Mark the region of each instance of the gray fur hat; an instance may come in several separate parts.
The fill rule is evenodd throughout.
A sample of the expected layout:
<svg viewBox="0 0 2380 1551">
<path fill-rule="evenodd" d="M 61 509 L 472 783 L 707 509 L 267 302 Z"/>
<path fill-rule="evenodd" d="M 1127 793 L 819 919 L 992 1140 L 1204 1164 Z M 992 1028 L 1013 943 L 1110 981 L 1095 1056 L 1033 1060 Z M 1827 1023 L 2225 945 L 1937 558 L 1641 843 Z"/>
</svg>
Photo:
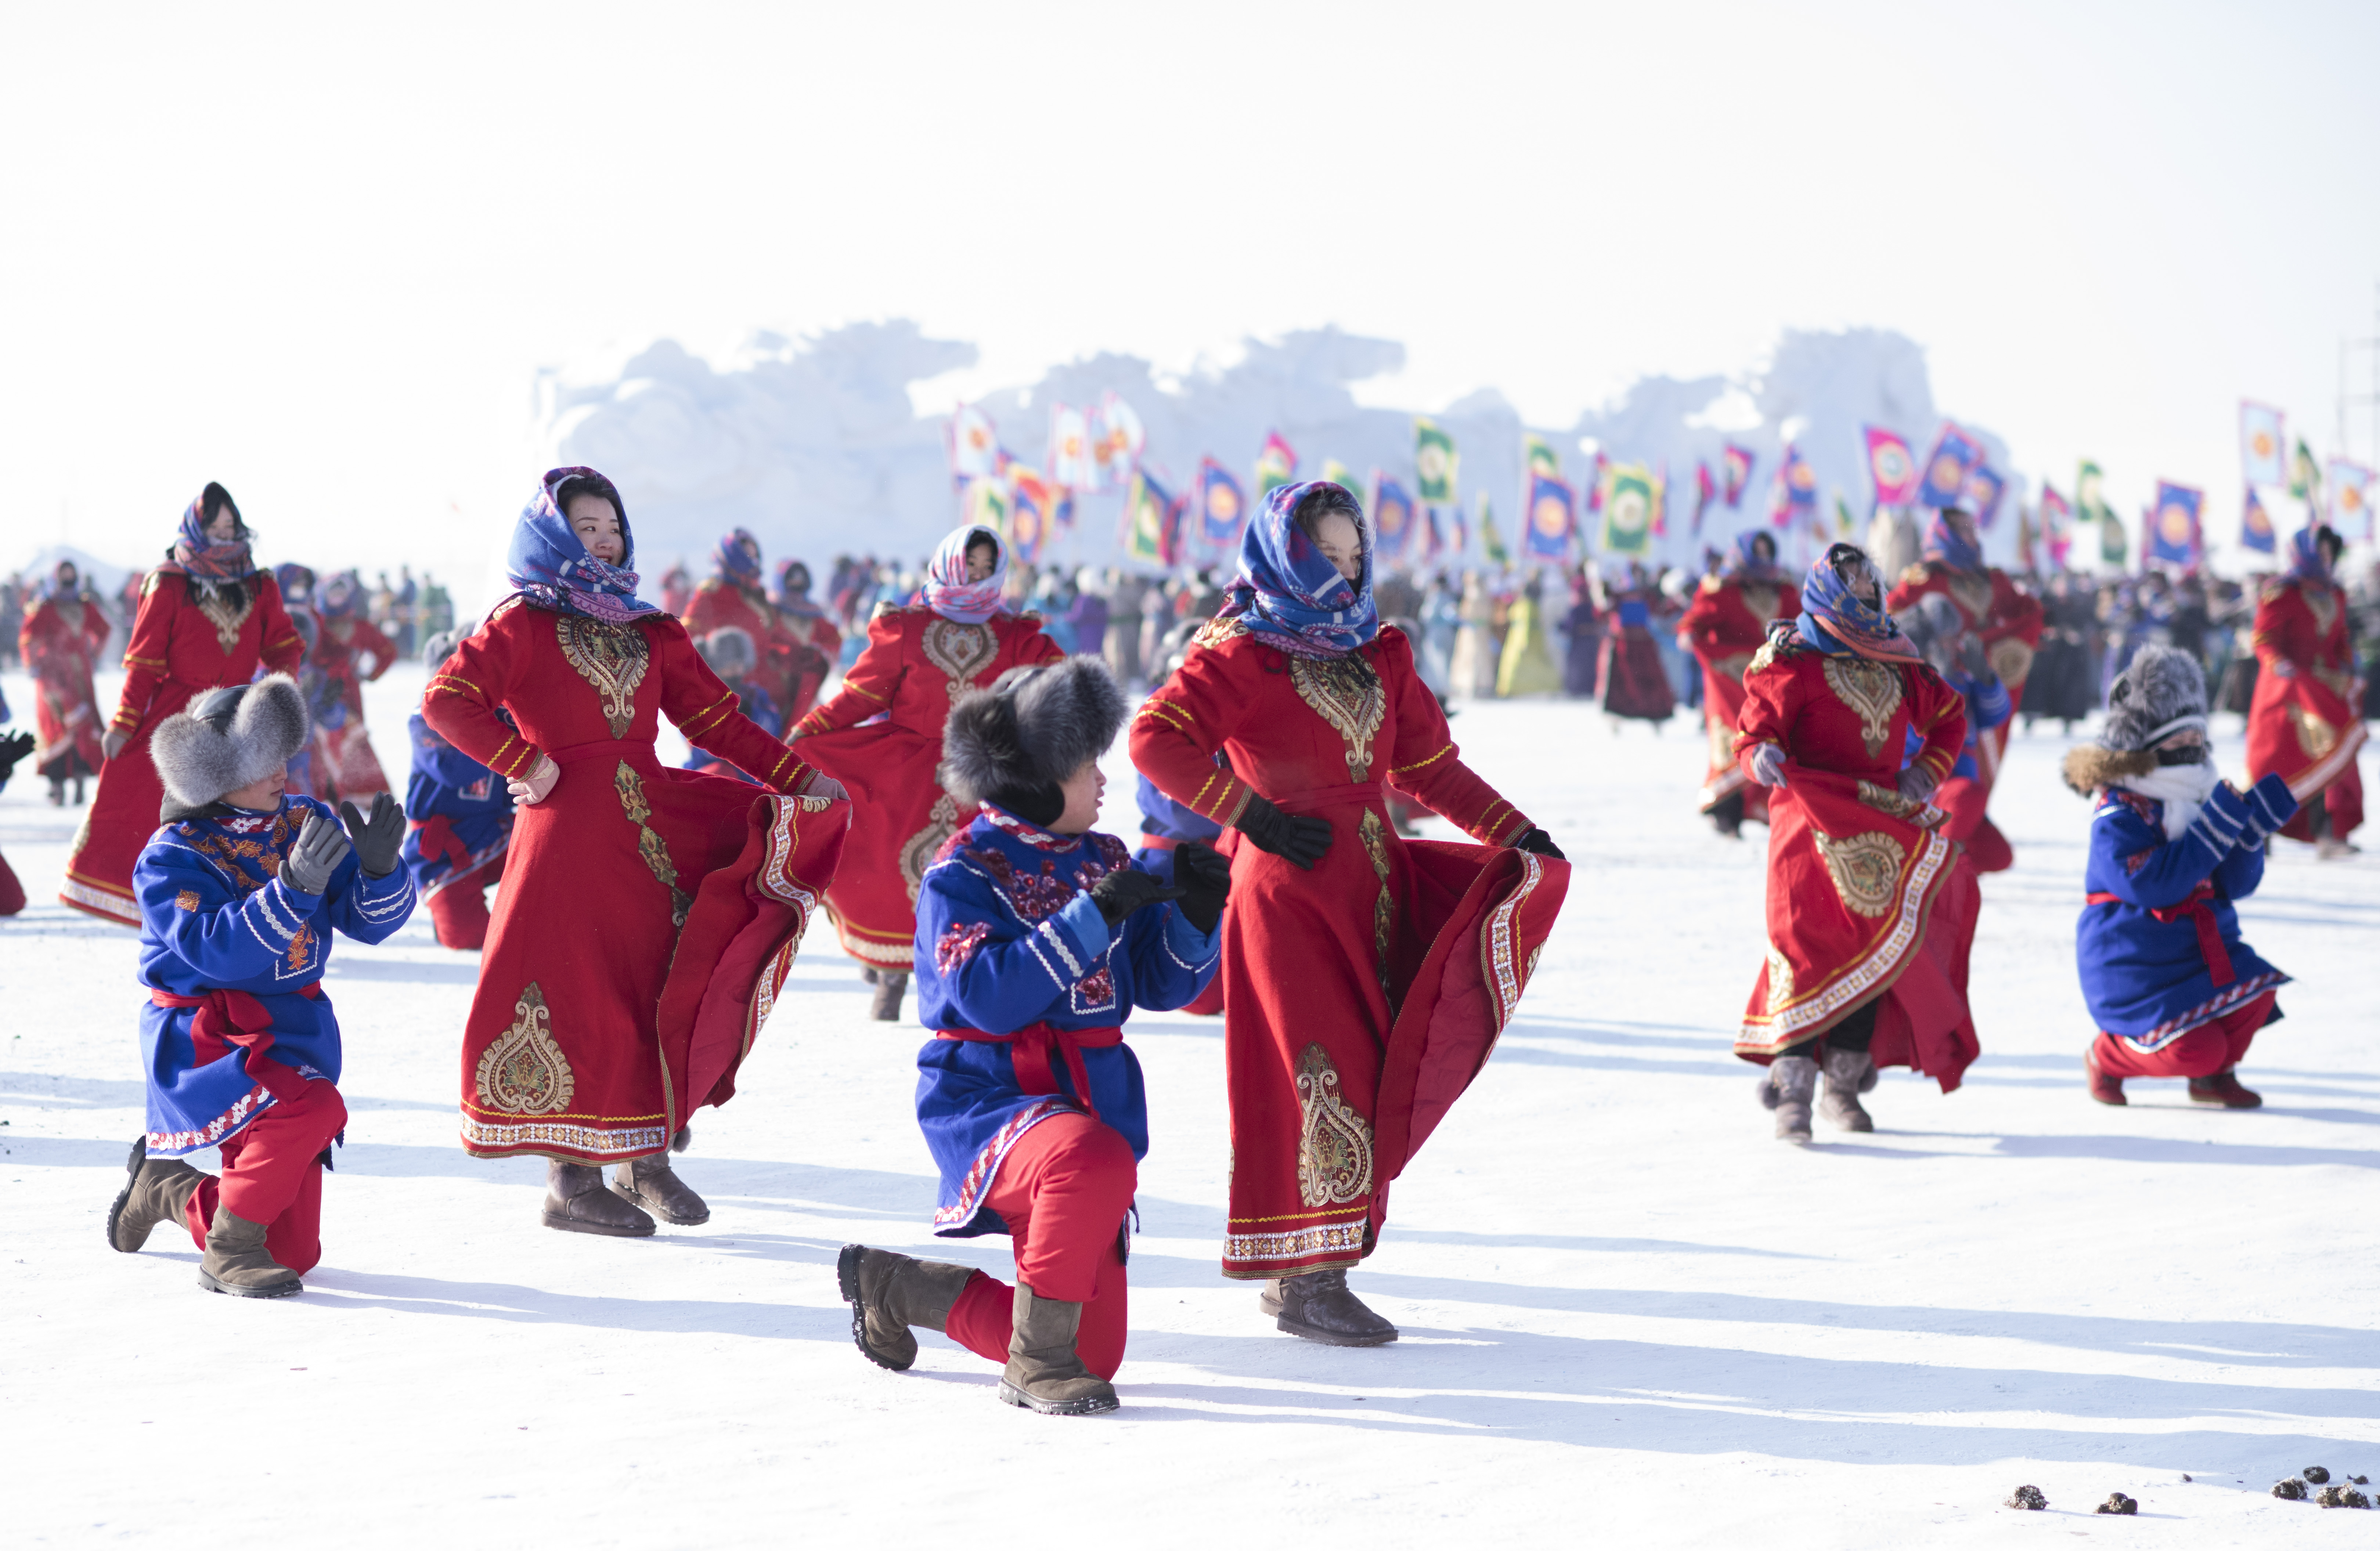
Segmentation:
<svg viewBox="0 0 2380 1551">
<path fill-rule="evenodd" d="M 1965 624 L 1955 604 L 1946 595 L 1937 592 L 1925 594 L 1915 604 L 1893 616 L 1896 624 L 1931 665 L 1939 671 L 1949 668 L 1952 658 L 1950 645 L 1965 631 Z"/>
<path fill-rule="evenodd" d="M 201 808 L 283 767 L 306 743 L 311 728 L 303 695 L 289 675 L 274 673 L 252 685 L 210 690 L 160 725 L 151 739 L 150 755 L 171 801 L 186 808 Z"/>
<path fill-rule="evenodd" d="M 448 629 L 431 634 L 421 644 L 421 660 L 434 670 L 452 655 L 456 647 L 475 634 L 478 627 L 478 620 L 463 620 Z"/>
<path fill-rule="evenodd" d="M 758 661 L 751 634 L 740 626 L 725 625 L 713 630 L 698 642 L 698 652 L 722 679 L 733 680 L 749 673 Z"/>
<path fill-rule="evenodd" d="M 2119 752 L 2144 750 L 2176 732 L 2193 727 L 2204 733 L 2207 723 L 2207 697 L 2202 667 L 2192 655 L 2169 647 L 2152 645 L 2142 648 L 2109 689 L 2107 715 L 2096 740 L 2101 747 Z"/>
<path fill-rule="evenodd" d="M 1000 794 L 1051 793 L 1069 776 L 1107 752 L 1127 716 L 1127 705 L 1103 660 L 1097 656 L 1075 655 L 1056 662 L 1009 669 L 988 689 L 970 692 L 955 701 L 945 728 L 941 784 L 963 803 L 999 801 Z"/>
</svg>

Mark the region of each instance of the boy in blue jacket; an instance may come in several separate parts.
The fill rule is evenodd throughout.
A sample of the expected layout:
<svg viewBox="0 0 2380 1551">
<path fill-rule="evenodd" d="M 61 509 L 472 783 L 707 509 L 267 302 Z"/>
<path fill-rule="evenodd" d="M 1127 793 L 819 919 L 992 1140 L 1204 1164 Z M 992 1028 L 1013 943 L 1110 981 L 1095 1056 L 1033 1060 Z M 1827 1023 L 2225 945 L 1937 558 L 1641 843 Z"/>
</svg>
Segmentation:
<svg viewBox="0 0 2380 1551">
<path fill-rule="evenodd" d="M 2265 839 L 2291 818 L 2299 806 L 2280 776 L 2268 774 L 2243 794 L 2217 778 L 2205 741 L 2206 698 L 2202 671 L 2194 658 L 2168 647 L 2144 647 L 2112 686 L 2099 743 L 2071 749 L 2064 766 L 2068 784 L 2095 802 L 2086 875 L 2086 903 L 2078 926 L 2078 965 L 2087 1004 L 2101 1031 L 2084 1056 L 2089 1091 L 2101 1103 L 2123 1106 L 2126 1077 L 2185 1077 L 2192 1101 L 2244 1109 L 2262 1104 L 2233 1071 L 2261 1027 L 2280 1018 L 2276 991 L 2289 979 L 2242 942 L 2233 902 L 2252 893 L 2263 878 Z"/>
<path fill-rule="evenodd" d="M 432 729 L 417 708 L 408 722 L 411 759 L 405 807 L 409 826 L 401 855 L 442 947 L 461 951 L 482 949 L 492 919 L 485 891 L 500 878 L 515 820 L 515 801 L 506 781 L 457 749 Z M 423 659 L 434 673 L 458 643 L 475 634 L 476 622 L 467 622 L 455 629 L 433 635 L 424 645 Z"/>
<path fill-rule="evenodd" d="M 365 943 L 386 939 L 409 917 L 416 895 L 399 859 L 405 816 L 389 794 L 378 794 L 369 820 L 346 803 L 338 815 L 318 799 L 285 794 L 287 761 L 310 735 L 305 700 L 292 679 L 273 674 L 251 685 L 212 689 L 159 726 L 150 749 L 165 791 L 161 824 L 139 859 L 132 881 L 143 919 L 138 964 L 149 996 L 140 1021 L 149 1129 L 131 1147 L 128 1180 L 106 1218 L 111 1247 L 134 1254 L 163 1223 L 180 1222 L 202 1251 L 200 1287 L 244 1297 L 283 1297 L 303 1290 L 299 1277 L 320 1260 L 321 1172 L 346 1115 L 336 1087 L 343 1058 L 337 1021 L 321 986 L 334 928 Z M 222 1150 L 221 1179 L 198 1172 L 180 1158 L 209 1146 Z"/>
<path fill-rule="evenodd" d="M 1229 865 L 1195 841 L 1176 847 L 1171 885 L 1135 862 L 1119 839 L 1092 831 L 1105 782 L 1097 764 L 1126 718 L 1123 699 L 1099 659 L 1079 656 L 1012 671 L 955 704 L 945 730 L 944 787 L 977 814 L 922 878 L 915 961 L 921 1020 L 937 1034 L 919 1054 L 918 1120 L 942 1178 L 934 1231 L 948 1238 L 1005 1232 L 1013 1237 L 1019 1280 L 1014 1289 L 971 1268 L 848 1244 L 837 1267 L 861 1351 L 887 1369 L 907 1369 L 917 1351 L 913 1326 L 938 1330 L 1003 1366 L 1000 1399 L 1049 1414 L 1087 1415 L 1117 1408 L 1111 1379 L 1124 1351 L 1126 1220 L 1148 1133 L 1141 1072 L 1122 1034 L 1135 1006 L 1176 1009 L 1195 998 L 1216 973 Z"/>
</svg>

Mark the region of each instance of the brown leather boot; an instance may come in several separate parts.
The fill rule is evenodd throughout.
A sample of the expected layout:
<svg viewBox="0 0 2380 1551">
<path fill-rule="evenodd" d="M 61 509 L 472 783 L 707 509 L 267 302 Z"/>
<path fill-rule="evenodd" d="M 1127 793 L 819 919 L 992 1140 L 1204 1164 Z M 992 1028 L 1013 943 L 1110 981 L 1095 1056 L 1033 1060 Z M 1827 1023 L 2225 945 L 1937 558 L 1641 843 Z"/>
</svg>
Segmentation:
<svg viewBox="0 0 2380 1551">
<path fill-rule="evenodd" d="M 298 1274 L 274 1261 L 263 1245 L 268 1225 L 247 1221 L 218 1204 L 214 1212 L 199 1272 L 200 1285 L 209 1290 L 249 1298 L 279 1298 L 303 1291 Z"/>
<path fill-rule="evenodd" d="M 706 1203 L 674 1174 L 666 1153 L 623 1162 L 615 1170 L 610 1188 L 615 1195 L 675 1226 L 692 1226 L 707 1222 L 710 1214 Z"/>
<path fill-rule="evenodd" d="M 857 1244 L 846 1244 L 838 1257 L 838 1284 L 844 1300 L 853 1305 L 853 1333 L 856 1345 L 872 1361 L 890 1371 L 905 1371 L 913 1364 L 918 1349 L 912 1327 L 944 1331 L 949 1312 L 975 1272 L 964 1266 L 921 1260 Z"/>
<path fill-rule="evenodd" d="M 908 977 L 907 972 L 883 970 L 877 973 L 870 1017 L 875 1021 L 899 1023 L 902 1019 L 902 1006 Z"/>
<path fill-rule="evenodd" d="M 2194 1103 L 2217 1105 L 2228 1109 L 2252 1109 L 2261 1107 L 2261 1095 L 2240 1084 L 2233 1069 L 2228 1068 L 2212 1075 L 2188 1079 L 2188 1097 Z"/>
<path fill-rule="evenodd" d="M 2083 1058 L 2086 1073 L 2086 1085 L 2092 1099 L 2104 1105 L 2128 1107 L 2128 1099 L 2124 1093 L 2122 1078 L 2107 1072 L 2096 1060 L 2095 1046 L 2086 1048 Z"/>
<path fill-rule="evenodd" d="M 1260 1309 L 1275 1316 L 1277 1328 L 1306 1339 L 1330 1345 L 1365 1347 L 1387 1344 L 1397 1340 L 1400 1333 L 1394 1325 L 1364 1303 L 1348 1286 L 1345 1267 L 1331 1267 L 1267 1281 L 1260 1292 Z"/>
<path fill-rule="evenodd" d="M 652 1218 L 631 1202 L 625 1202 L 605 1189 L 601 1168 L 549 1159 L 549 1193 L 542 1205 L 543 1225 L 560 1230 L 612 1236 L 650 1236 L 656 1230 Z"/>
<path fill-rule="evenodd" d="M 127 1183 L 115 1198 L 106 1218 L 106 1232 L 111 1248 L 127 1254 L 141 1251 L 155 1227 L 182 1220 L 189 1197 L 209 1176 L 176 1158 L 148 1159 L 146 1135 L 132 1143 Z"/>
<path fill-rule="evenodd" d="M 1121 1404 L 1112 1387 L 1085 1368 L 1075 1350 L 1083 1305 L 1040 1298 L 1020 1279 L 1014 1290 L 1012 1340 L 1008 1359 L 998 1387 L 998 1398 L 1009 1404 L 1052 1415 L 1088 1415 L 1113 1412 Z"/>
</svg>

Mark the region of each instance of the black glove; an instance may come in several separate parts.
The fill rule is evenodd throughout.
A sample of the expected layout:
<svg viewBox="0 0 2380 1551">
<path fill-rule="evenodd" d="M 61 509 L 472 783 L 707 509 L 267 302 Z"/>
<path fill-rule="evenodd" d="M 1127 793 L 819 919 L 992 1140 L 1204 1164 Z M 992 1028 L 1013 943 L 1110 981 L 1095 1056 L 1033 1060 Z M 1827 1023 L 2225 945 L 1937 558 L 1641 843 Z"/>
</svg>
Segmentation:
<svg viewBox="0 0 2380 1551">
<path fill-rule="evenodd" d="M 285 885 L 298 892 L 319 895 L 324 891 L 335 868 L 349 854 L 352 848 L 347 836 L 335 822 L 316 812 L 310 814 L 282 865 L 279 877 Z"/>
<path fill-rule="evenodd" d="M 5 785 L 12 773 L 15 766 L 32 752 L 36 742 L 33 733 L 22 731 L 0 736 L 0 785 Z"/>
<path fill-rule="evenodd" d="M 1566 856 L 1554 843 L 1546 830 L 1541 828 L 1532 827 L 1513 842 L 1513 848 L 1539 855 L 1560 860 L 1566 860 Z"/>
<path fill-rule="evenodd" d="M 342 802 L 340 811 L 364 875 L 376 878 L 387 876 L 396 866 L 406 830 L 405 813 L 390 794 L 384 791 L 374 797 L 368 820 L 351 802 Z"/>
<path fill-rule="evenodd" d="M 1259 794 L 1251 793 L 1246 806 L 1235 827 L 1262 851 L 1277 855 L 1307 871 L 1328 852 L 1333 836 L 1329 820 L 1317 817 L 1286 815 Z"/>
<path fill-rule="evenodd" d="M 1184 889 L 1162 885 L 1154 876 L 1128 866 L 1100 877 L 1089 891 L 1108 927 L 1112 930 L 1133 913 L 1148 905 L 1184 897 Z"/>
<path fill-rule="evenodd" d="M 1180 908 L 1184 918 L 1204 935 L 1214 932 L 1230 891 L 1231 863 L 1209 846 L 1193 840 L 1181 842 L 1174 851 L 1174 877 L 1184 891 Z"/>
</svg>

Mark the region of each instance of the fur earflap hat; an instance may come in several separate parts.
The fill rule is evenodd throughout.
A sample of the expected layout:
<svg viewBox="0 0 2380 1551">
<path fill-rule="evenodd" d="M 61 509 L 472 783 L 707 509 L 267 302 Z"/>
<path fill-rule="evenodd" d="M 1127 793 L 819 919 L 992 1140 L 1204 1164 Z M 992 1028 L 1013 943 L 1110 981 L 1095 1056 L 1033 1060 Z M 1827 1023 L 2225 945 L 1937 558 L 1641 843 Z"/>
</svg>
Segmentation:
<svg viewBox="0 0 2380 1551">
<path fill-rule="evenodd" d="M 200 696 L 188 709 L 164 721 L 151 739 L 150 754 L 172 804 L 187 809 L 201 808 L 283 767 L 306 743 L 311 728 L 303 695 L 289 675 L 274 673 L 250 685 L 218 688 Z"/>
<path fill-rule="evenodd" d="M 2142 648 L 2109 689 L 2107 716 L 2096 739 L 2101 747 L 2119 752 L 2144 750 L 2177 732 L 2193 727 L 2204 733 L 2207 724 L 2207 698 L 2203 671 L 2194 657 L 2173 648 L 2153 645 Z"/>
<path fill-rule="evenodd" d="M 757 661 L 756 648 L 751 635 L 741 627 L 727 624 L 715 629 L 698 642 L 698 652 L 722 679 L 733 680 L 741 678 L 752 673 Z"/>
<path fill-rule="evenodd" d="M 1126 702 L 1101 658 L 1078 654 L 1052 663 L 1010 669 L 988 689 L 975 691 L 957 699 L 945 726 L 941 784 L 964 804 L 992 803 L 1035 824 L 1053 823 L 1063 810 L 1060 782 L 1108 751 L 1127 716 Z"/>
</svg>

